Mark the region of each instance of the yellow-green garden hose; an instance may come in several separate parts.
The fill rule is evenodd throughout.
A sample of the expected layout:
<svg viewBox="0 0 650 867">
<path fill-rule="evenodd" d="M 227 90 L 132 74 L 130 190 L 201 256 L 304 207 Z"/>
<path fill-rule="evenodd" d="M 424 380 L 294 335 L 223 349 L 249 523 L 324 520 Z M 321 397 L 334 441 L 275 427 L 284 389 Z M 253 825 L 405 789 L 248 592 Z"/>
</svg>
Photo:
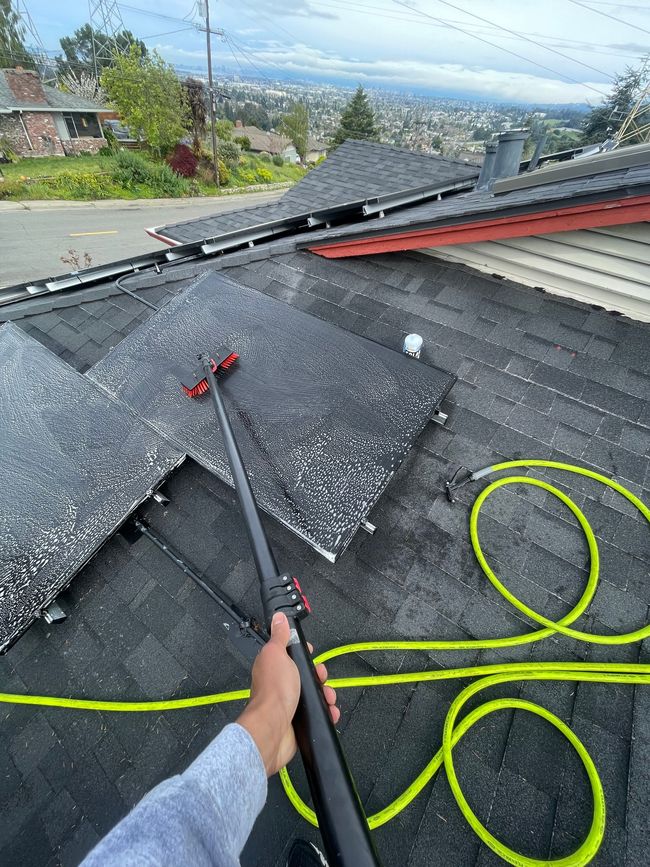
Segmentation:
<svg viewBox="0 0 650 867">
<path fill-rule="evenodd" d="M 439 670 L 331 679 L 327 682 L 336 689 L 370 687 L 451 679 L 474 679 L 454 700 L 446 716 L 440 748 L 416 779 L 390 804 L 367 819 L 371 828 L 376 828 L 391 820 L 409 805 L 443 764 L 454 796 L 463 815 L 478 837 L 506 862 L 523 867 L 580 867 L 589 863 L 598 851 L 605 831 L 605 802 L 602 786 L 594 763 L 583 744 L 564 722 L 540 705 L 521 699 L 496 699 L 478 706 L 457 723 L 457 718 L 466 702 L 481 691 L 497 684 L 545 680 L 650 685 L 650 665 L 639 664 L 568 662 L 531 663 L 508 663 Z M 341 645 L 319 655 L 315 661 L 322 662 L 353 653 L 376 651 L 450 651 L 507 648 L 539 641 L 557 633 L 582 641 L 604 645 L 619 645 L 640 641 L 650 635 L 650 625 L 622 635 L 598 635 L 570 627 L 587 609 L 597 588 L 599 573 L 599 555 L 594 533 L 583 513 L 569 497 L 550 483 L 529 476 L 508 476 L 499 478 L 486 487 L 475 500 L 470 517 L 470 537 L 475 554 L 482 569 L 497 591 L 516 608 L 542 628 L 519 636 L 491 639 L 466 640 L 378 641 Z M 571 855 L 553 860 L 540 860 L 517 853 L 495 838 L 475 815 L 464 796 L 454 769 L 453 749 L 474 724 L 488 714 L 505 709 L 526 710 L 546 720 L 563 734 L 575 749 L 587 773 L 593 797 L 593 812 L 591 826 L 583 843 Z M 590 571 L 583 593 L 574 607 L 558 621 L 549 620 L 516 598 L 500 581 L 486 560 L 479 542 L 478 517 L 482 505 L 493 491 L 507 484 L 527 484 L 542 488 L 560 499 L 573 513 L 585 534 L 590 554 Z M 240 690 L 188 698 L 145 702 L 120 702 L 0 693 L 1 702 L 91 710 L 130 712 L 171 710 L 247 699 L 249 690 Z M 650 524 L 650 509 L 634 494 L 615 481 L 582 467 L 545 460 L 521 460 L 501 463 L 469 475 L 470 481 L 504 470 L 520 467 L 539 467 L 563 470 L 592 478 L 615 490 L 633 504 Z M 298 795 L 285 768 L 281 772 L 281 779 L 289 799 L 301 816 L 316 826 L 316 816 Z"/>
</svg>

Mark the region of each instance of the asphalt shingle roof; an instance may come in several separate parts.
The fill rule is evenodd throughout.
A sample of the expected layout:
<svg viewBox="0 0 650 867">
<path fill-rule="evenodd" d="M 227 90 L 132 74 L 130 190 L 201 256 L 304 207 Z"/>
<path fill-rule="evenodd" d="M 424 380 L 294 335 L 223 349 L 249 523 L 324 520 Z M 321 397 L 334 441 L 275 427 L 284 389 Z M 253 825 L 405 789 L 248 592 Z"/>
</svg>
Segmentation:
<svg viewBox="0 0 650 867">
<path fill-rule="evenodd" d="M 371 142 L 349 140 L 340 145 L 325 161 L 314 168 L 282 197 L 280 201 L 266 206 L 246 209 L 233 213 L 168 225 L 161 229 L 161 234 L 173 240 L 181 242 L 210 238 L 229 231 L 316 210 L 396 192 L 477 177 L 479 168 L 460 161 L 427 154 L 421 154 L 390 146 Z"/>
<path fill-rule="evenodd" d="M 63 111 L 82 111 L 95 112 L 103 110 L 101 106 L 92 101 L 79 96 L 61 91 L 48 85 L 42 84 L 47 104 L 54 110 Z M 0 69 L 0 110 L 10 108 L 23 109 L 27 110 L 36 107 L 42 109 L 46 107 L 41 103 L 37 103 L 17 99 L 11 90 L 5 78 L 4 71 Z"/>
<path fill-rule="evenodd" d="M 648 503 L 650 496 L 650 326 L 419 254 L 396 254 L 331 261 L 302 251 L 277 254 L 256 250 L 173 267 L 162 275 L 142 273 L 125 284 L 158 305 L 207 268 L 221 267 L 240 282 L 395 348 L 411 330 L 424 336 L 423 363 L 439 364 L 460 377 L 442 408 L 450 414 L 446 428 L 431 423 L 369 517 L 380 528 L 374 537 L 360 535 L 335 566 L 327 563 L 280 525 L 265 520 L 279 561 L 299 573 L 315 611 L 304 627 L 318 649 L 363 639 L 506 636 L 529 630 L 528 624 L 496 594 L 474 560 L 468 537 L 468 510 L 482 484 L 461 489 L 454 507 L 442 495 L 444 481 L 461 463 L 474 468 L 517 457 L 549 457 L 613 474 Z M 131 548 L 116 537 L 107 543 L 60 600 L 70 617 L 55 627 L 39 621 L 0 662 L 0 690 L 125 699 L 191 695 L 246 685 L 249 672 L 218 629 L 218 611 L 207 605 L 204 594 L 143 539 Z M 8 864 L 73 865 L 154 783 L 184 768 L 239 709 L 232 704 L 164 714 L 103 714 L 0 705 L 0 861 Z M 540 720 L 519 711 L 492 715 L 468 734 L 454 754 L 464 791 L 493 834 L 539 858 L 568 854 L 584 838 L 591 820 L 587 779 L 563 740 Z M 564 683 L 511 685 L 504 693 L 538 701 L 568 722 L 593 756 L 601 776 L 608 808 L 606 837 L 594 865 L 638 867 L 647 863 L 649 799 L 650 688 Z M 383 806 L 419 773 L 438 747 L 446 709 L 462 686 L 455 680 L 433 684 L 341 691 L 343 743 L 368 811 Z M 522 489 L 496 492 L 481 517 L 480 532 L 487 558 L 509 587 L 537 610 L 557 618 L 574 604 L 586 582 L 587 550 L 571 517 L 542 491 Z M 260 614 L 255 572 L 232 490 L 189 461 L 167 485 L 170 507 L 147 506 L 148 517 L 206 578 L 232 595 L 244 609 Z M 601 583 L 583 623 L 590 632 L 624 631 L 648 622 L 649 530 L 629 506 L 589 479 L 549 473 L 575 499 L 595 527 L 601 556 Z M 108 285 L 66 296 L 42 298 L 0 312 L 82 370 L 153 311 Z M 386 867 L 480 867 L 497 862 L 462 819 L 442 772 L 400 817 L 374 833 Z M 514 660 L 649 661 L 645 645 L 603 648 L 556 638 L 507 652 L 360 655 L 329 665 L 333 676 Z M 282 865 L 291 837 L 316 834 L 292 811 L 276 779 L 241 860 L 245 867 Z"/>
<path fill-rule="evenodd" d="M 517 190 L 496 195 L 483 191 L 463 193 L 438 201 L 427 202 L 391 212 L 381 219 L 362 223 L 350 223 L 310 233 L 305 245 L 327 240 L 342 240 L 360 235 L 388 234 L 392 231 L 398 232 L 408 228 L 416 229 L 446 222 L 460 222 L 474 216 L 480 218 L 493 213 L 506 212 L 511 209 L 540 210 L 549 202 L 567 202 L 592 196 L 606 198 L 609 194 L 621 198 L 643 194 L 650 185 L 650 163 L 642 166 L 583 177 L 571 178 L 539 186 Z"/>
</svg>

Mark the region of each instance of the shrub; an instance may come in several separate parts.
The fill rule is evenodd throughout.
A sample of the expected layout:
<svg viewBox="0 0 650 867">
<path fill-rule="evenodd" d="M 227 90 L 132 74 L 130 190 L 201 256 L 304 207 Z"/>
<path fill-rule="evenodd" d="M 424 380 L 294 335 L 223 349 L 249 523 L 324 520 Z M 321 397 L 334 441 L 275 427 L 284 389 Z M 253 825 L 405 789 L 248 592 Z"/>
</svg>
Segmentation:
<svg viewBox="0 0 650 867">
<path fill-rule="evenodd" d="M 185 178 L 191 178 L 195 176 L 198 164 L 198 160 L 188 145 L 182 144 L 177 144 L 172 153 L 166 161 L 175 173 Z"/>
<path fill-rule="evenodd" d="M 120 151 L 115 157 L 115 166 L 112 175 L 114 181 L 129 190 L 137 192 L 140 185 L 146 185 L 152 193 L 165 197 L 179 197 L 189 194 L 189 185 L 186 179 L 175 172 L 165 163 L 159 164 L 153 163 L 140 155 L 129 151 Z"/>
<path fill-rule="evenodd" d="M 128 189 L 132 189 L 136 185 L 150 182 L 153 164 L 139 154 L 130 151 L 122 150 L 115 155 L 115 167 L 112 174 L 115 181 Z"/>
<path fill-rule="evenodd" d="M 113 130 L 108 126 L 104 126 L 102 130 L 104 137 L 106 141 L 106 147 L 111 154 L 118 152 L 120 148 L 119 141 Z"/>
<path fill-rule="evenodd" d="M 106 146 L 102 146 L 97 152 L 99 156 L 111 156 L 113 155 L 113 151 L 107 144 Z"/>
<path fill-rule="evenodd" d="M 239 146 L 233 142 L 227 141 L 223 142 L 219 142 L 218 151 L 220 159 L 230 168 L 234 168 L 239 164 L 241 153 Z"/>
<path fill-rule="evenodd" d="M 245 136 L 236 136 L 233 138 L 233 142 L 239 145 L 242 150 L 250 150 L 251 145 L 249 137 Z"/>
<path fill-rule="evenodd" d="M 11 162 L 18 162 L 18 156 L 14 150 L 8 138 L 0 135 L 0 153 L 6 161 Z"/>
<path fill-rule="evenodd" d="M 51 178 L 43 178 L 35 185 L 30 190 L 32 196 L 39 194 L 38 186 L 46 193 L 54 193 L 56 197 L 72 199 L 104 199 L 109 198 L 115 193 L 112 180 L 109 176 L 88 172 L 63 172 Z"/>
<path fill-rule="evenodd" d="M 24 197 L 27 188 L 23 182 L 16 180 L 12 180 L 6 181 L 0 183 L 0 200 L 14 198 L 20 198 Z"/>
<path fill-rule="evenodd" d="M 214 185 L 216 184 L 214 167 L 212 161 L 207 159 L 201 159 L 197 172 L 197 178 L 203 183 L 207 185 Z M 222 160 L 218 160 L 219 170 L 219 181 L 221 186 L 227 186 L 230 180 L 230 171 Z"/>
<path fill-rule="evenodd" d="M 279 167 L 283 166 L 284 164 L 284 160 L 282 156 L 278 154 L 277 154 L 273 156 L 273 164 Z"/>
<path fill-rule="evenodd" d="M 246 185 L 252 185 L 256 183 L 256 173 L 250 170 L 245 170 L 241 172 L 240 171 L 239 176 L 240 180 Z"/>
<path fill-rule="evenodd" d="M 262 161 L 267 162 L 271 162 L 272 157 L 270 153 L 263 151 L 258 154 L 258 158 Z"/>
<path fill-rule="evenodd" d="M 256 177 L 259 182 L 263 183 L 267 183 L 272 182 L 273 178 L 272 172 L 268 169 L 261 167 L 256 170 Z"/>
<path fill-rule="evenodd" d="M 188 180 L 175 172 L 168 164 L 162 163 L 163 164 L 153 165 L 150 183 L 153 192 L 165 197 L 170 197 L 175 198 L 184 196 L 189 194 L 190 188 Z"/>
</svg>

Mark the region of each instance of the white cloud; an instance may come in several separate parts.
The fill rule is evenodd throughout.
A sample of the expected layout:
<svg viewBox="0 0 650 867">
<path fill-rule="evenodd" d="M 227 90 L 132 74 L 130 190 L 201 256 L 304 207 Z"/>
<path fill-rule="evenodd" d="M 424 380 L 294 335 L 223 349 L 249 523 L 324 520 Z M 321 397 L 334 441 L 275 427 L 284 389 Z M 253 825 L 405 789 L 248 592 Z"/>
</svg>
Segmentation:
<svg viewBox="0 0 650 867">
<path fill-rule="evenodd" d="M 600 83 L 588 82 L 577 84 L 515 71 L 503 71 L 477 66 L 470 67 L 459 63 L 436 63 L 419 60 L 403 59 L 366 60 L 342 56 L 298 44 L 288 48 L 278 43 L 268 43 L 255 49 L 256 62 L 263 64 L 267 62 L 296 75 L 320 76 L 400 87 L 424 88 L 445 93 L 471 93 L 488 98 L 528 102 L 555 103 L 582 102 L 589 96 L 593 103 L 594 94 L 589 85 L 605 92 L 607 87 Z"/>
</svg>

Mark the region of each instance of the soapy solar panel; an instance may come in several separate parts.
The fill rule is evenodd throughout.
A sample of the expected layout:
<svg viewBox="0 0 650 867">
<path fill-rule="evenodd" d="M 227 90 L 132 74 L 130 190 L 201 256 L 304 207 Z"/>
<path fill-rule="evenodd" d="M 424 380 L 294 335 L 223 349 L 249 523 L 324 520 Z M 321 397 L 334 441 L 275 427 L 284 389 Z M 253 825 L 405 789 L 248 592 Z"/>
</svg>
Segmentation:
<svg viewBox="0 0 650 867">
<path fill-rule="evenodd" d="M 179 386 L 179 368 L 195 366 L 197 354 L 226 346 L 240 354 L 239 362 L 222 380 L 224 397 L 256 497 L 263 508 L 332 561 L 345 549 L 434 411 L 453 384 L 454 377 L 235 282 L 216 272 L 201 277 L 119 344 L 86 374 L 128 405 L 186 453 L 231 485 L 232 481 L 209 397 L 189 400 Z"/>
<path fill-rule="evenodd" d="M 0 651 L 5 649 L 56 596 L 148 492 L 184 458 L 183 453 L 172 446 L 128 409 L 12 324 L 0 327 L 0 601 Z"/>
</svg>

